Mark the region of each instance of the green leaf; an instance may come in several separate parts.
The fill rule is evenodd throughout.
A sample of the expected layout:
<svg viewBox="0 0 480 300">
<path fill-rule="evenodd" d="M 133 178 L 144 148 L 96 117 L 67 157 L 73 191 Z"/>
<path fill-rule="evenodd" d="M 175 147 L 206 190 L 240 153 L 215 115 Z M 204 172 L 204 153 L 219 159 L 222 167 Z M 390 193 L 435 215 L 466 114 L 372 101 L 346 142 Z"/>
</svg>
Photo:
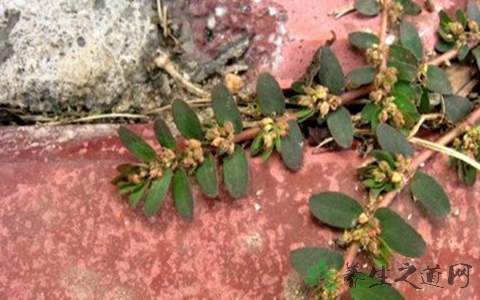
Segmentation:
<svg viewBox="0 0 480 300">
<path fill-rule="evenodd" d="M 191 220 L 193 217 L 193 212 L 194 208 L 193 197 L 191 190 L 189 181 L 185 169 L 177 169 L 173 176 L 173 196 L 176 209 L 178 213 L 183 219 L 187 220 Z"/>
<path fill-rule="evenodd" d="M 356 32 L 353 32 L 348 35 L 348 38 L 351 44 L 359 49 L 364 50 L 365 50 L 375 45 L 379 45 L 380 41 L 378 37 L 374 34 L 366 32 L 360 31 Z"/>
<path fill-rule="evenodd" d="M 447 119 L 454 124 L 460 121 L 470 114 L 473 108 L 473 103 L 464 97 L 454 95 L 444 98 L 445 107 L 445 111 Z"/>
<path fill-rule="evenodd" d="M 375 124 L 379 123 L 379 115 L 382 110 L 382 107 L 372 102 L 371 102 L 364 106 L 364 107 L 361 112 L 362 118 L 362 122 L 367 123 L 371 123 Z"/>
<path fill-rule="evenodd" d="M 457 20 L 461 23 L 464 28 L 466 27 L 468 22 L 468 18 L 464 11 L 461 9 L 457 9 L 456 14 Z"/>
<path fill-rule="evenodd" d="M 136 206 L 137 204 L 143 197 L 148 188 L 149 184 L 146 182 L 142 182 L 144 183 L 139 184 L 137 189 L 132 192 L 129 196 L 129 204 L 132 208 Z"/>
<path fill-rule="evenodd" d="M 480 46 L 477 47 L 472 50 L 472 54 L 474 55 L 477 65 L 477 68 L 480 69 Z"/>
<path fill-rule="evenodd" d="M 133 132 L 122 126 L 119 127 L 118 134 L 120 139 L 123 145 L 133 154 L 139 159 L 145 162 L 149 162 L 154 160 L 157 156 L 155 150 L 150 146 L 139 136 Z"/>
<path fill-rule="evenodd" d="M 417 15 L 421 13 L 421 8 L 418 4 L 411 0 L 395 0 L 404 6 L 403 7 L 403 12 L 408 15 Z"/>
<path fill-rule="evenodd" d="M 453 89 L 449 80 L 447 76 L 443 70 L 437 66 L 429 65 L 427 73 L 427 88 L 431 91 L 446 95 L 451 95 Z"/>
<path fill-rule="evenodd" d="M 316 110 L 315 108 L 307 108 L 300 110 L 297 115 L 297 119 L 299 123 L 303 122 L 311 117 L 315 114 Z"/>
<path fill-rule="evenodd" d="M 359 278 L 356 282 L 356 287 L 349 289 L 349 293 L 354 300 L 400 300 L 404 299 L 402 295 L 394 288 L 392 286 L 384 285 L 380 285 L 370 288 L 370 286 L 378 283 L 380 281 L 376 278 L 370 278 L 368 274 L 362 273 L 357 273 L 355 276 Z"/>
<path fill-rule="evenodd" d="M 395 154 L 402 154 L 410 158 L 413 154 L 413 148 L 402 134 L 388 124 L 383 123 L 377 126 L 376 131 L 377 139 L 382 149 L 388 152 Z"/>
<path fill-rule="evenodd" d="M 361 14 L 367 16 L 375 16 L 379 14 L 381 8 L 379 2 L 376 0 L 356 0 L 354 6 L 357 11 Z"/>
<path fill-rule="evenodd" d="M 440 184 L 434 179 L 430 176 L 426 174 L 421 172 L 417 172 L 414 177 L 411 185 L 410 186 L 414 197 L 418 200 L 432 213 L 439 216 L 446 216 L 450 211 L 450 203 L 448 197 Z"/>
<path fill-rule="evenodd" d="M 308 269 L 309 274 L 314 277 L 317 278 L 319 277 L 319 272 L 315 266 L 309 266 Z"/>
<path fill-rule="evenodd" d="M 308 285 L 314 287 L 312 286 L 317 286 L 318 284 L 316 277 L 308 276 L 307 277 L 306 275 L 305 280 Z"/>
<path fill-rule="evenodd" d="M 318 272 L 322 272 L 327 268 L 327 264 L 326 260 L 322 258 L 323 259 L 319 259 L 319 262 L 318 260 L 316 267 L 317 265 Z"/>
<path fill-rule="evenodd" d="M 232 155 L 228 156 L 223 159 L 223 169 L 224 181 L 228 191 L 232 197 L 236 198 L 240 198 L 246 196 L 248 188 L 249 176 L 249 170 L 248 163 L 245 152 L 240 146 L 236 146 L 234 153 Z"/>
<path fill-rule="evenodd" d="M 338 284 L 334 282 L 328 282 L 324 284 L 324 288 L 328 291 L 332 292 L 338 289 Z"/>
<path fill-rule="evenodd" d="M 144 214 L 147 216 L 151 216 L 155 215 L 161 206 L 168 192 L 168 191 L 172 177 L 172 170 L 165 170 L 162 177 L 158 179 L 153 180 L 151 187 L 148 192 L 146 198 L 144 205 Z"/>
<path fill-rule="evenodd" d="M 293 120 L 287 121 L 289 127 L 289 131 L 287 135 L 281 139 L 281 149 L 280 153 L 282 160 L 287 168 L 293 171 L 296 171 L 300 169 L 303 163 L 303 136 L 299 127 L 297 123 Z"/>
<path fill-rule="evenodd" d="M 319 75 L 318 73 L 320 85 L 321 84 L 328 87 L 331 93 L 338 95 L 344 90 L 346 84 L 345 81 L 345 77 L 341 66 L 336 56 L 328 46 L 321 47 L 320 56 L 320 61 L 319 59 L 320 66 Z"/>
<path fill-rule="evenodd" d="M 395 60 L 389 60 L 387 65 L 389 66 L 387 67 L 393 67 L 397 69 L 398 73 L 398 79 L 404 81 L 409 82 L 413 82 L 417 77 L 418 70 L 416 66 L 414 65 L 405 63 L 401 61 Z"/>
<path fill-rule="evenodd" d="M 444 53 L 449 51 L 455 48 L 455 42 L 448 42 L 443 40 L 439 40 L 436 45 L 435 47 L 436 51 L 441 52 L 439 53 Z"/>
<path fill-rule="evenodd" d="M 379 221 L 381 226 L 382 231 L 380 236 L 387 244 L 390 248 L 407 257 L 418 257 L 424 254 L 426 247 L 425 242 L 419 233 L 418 233 L 399 216 L 388 208 L 381 208 L 376 211 L 375 216 Z"/>
<path fill-rule="evenodd" d="M 326 280 L 331 280 L 337 275 L 337 271 L 332 269 L 329 269 L 331 270 L 327 270 L 322 276 L 321 279 Z"/>
<path fill-rule="evenodd" d="M 197 169 L 196 173 L 196 177 L 197 181 L 201 188 L 204 194 L 209 197 L 214 198 L 218 196 L 218 185 L 217 170 L 216 159 L 212 155 L 208 155 L 204 160 L 201 166 Z"/>
<path fill-rule="evenodd" d="M 480 10 L 478 5 L 476 1 L 474 0 L 468 0 L 467 7 L 467 13 L 468 19 L 475 21 L 476 23 L 480 25 Z"/>
<path fill-rule="evenodd" d="M 340 147 L 345 148 L 350 148 L 352 144 L 354 135 L 354 129 L 349 111 L 345 107 L 341 107 L 327 115 L 327 122 L 328 128 L 331 134 L 335 141 Z"/>
<path fill-rule="evenodd" d="M 260 108 L 263 113 L 268 116 L 281 115 L 285 112 L 285 101 L 283 93 L 278 83 L 273 76 L 267 73 L 262 73 L 259 77 L 257 81 L 256 91 Z"/>
<path fill-rule="evenodd" d="M 400 40 L 403 46 L 408 49 L 414 54 L 418 61 L 421 61 L 423 58 L 423 48 L 422 41 L 415 26 L 411 23 L 405 20 L 403 20 L 400 25 Z"/>
<path fill-rule="evenodd" d="M 423 90 L 421 85 L 415 83 L 411 83 L 400 81 L 393 86 L 392 91 L 392 95 L 398 95 L 400 94 L 407 97 L 412 103 L 418 103 L 420 100 L 423 93 Z"/>
<path fill-rule="evenodd" d="M 140 184 L 135 184 L 127 182 L 128 183 L 126 183 L 119 185 L 119 194 L 123 196 L 130 193 L 134 192 L 140 188 Z"/>
<path fill-rule="evenodd" d="M 453 21 L 451 17 L 443 10 L 442 9 L 439 13 L 439 15 L 440 23 L 441 27 L 445 29 L 449 23 L 451 23 Z"/>
<path fill-rule="evenodd" d="M 394 60 L 405 63 L 406 64 L 412 65 L 416 67 L 418 65 L 418 61 L 414 53 L 410 50 L 400 45 L 399 45 L 393 44 L 395 45 L 391 45 L 389 55 L 389 60 L 394 61 Z"/>
<path fill-rule="evenodd" d="M 410 98 L 403 94 L 399 93 L 398 94 L 394 94 L 395 97 L 394 102 L 400 111 L 403 115 L 406 123 L 406 126 L 409 127 L 413 126 L 419 118 L 420 116 L 418 112 L 415 104 Z"/>
<path fill-rule="evenodd" d="M 429 94 L 427 90 L 425 90 L 422 94 L 419 106 L 419 111 L 423 114 L 429 113 L 431 111 L 430 98 Z"/>
<path fill-rule="evenodd" d="M 360 67 L 354 70 L 350 73 L 348 74 L 346 79 L 348 87 L 352 89 L 355 89 L 361 86 L 373 83 L 374 80 L 377 72 L 376 68 L 371 66 L 363 66 L 365 67 Z"/>
<path fill-rule="evenodd" d="M 371 157 L 372 156 L 378 161 L 387 161 L 391 168 L 394 168 L 395 166 L 395 160 L 392 154 L 388 152 L 384 151 L 377 150 L 373 150 L 371 153 Z"/>
<path fill-rule="evenodd" d="M 220 83 L 213 88 L 211 96 L 212 102 L 212 106 L 216 120 L 217 120 L 220 126 L 222 126 L 227 122 L 232 122 L 236 134 L 242 131 L 243 127 L 242 121 L 239 110 L 233 98 L 228 89 L 224 84 Z"/>
<path fill-rule="evenodd" d="M 343 194 L 334 192 L 325 192 L 311 196 L 309 203 L 310 211 L 317 219 L 326 224 L 335 227 L 346 229 L 354 227 L 358 217 L 363 211 L 362 206 L 355 200 Z"/>
<path fill-rule="evenodd" d="M 161 146 L 167 148 L 172 149 L 172 150 L 176 148 L 176 141 L 168 127 L 166 123 L 162 118 L 158 117 L 154 122 L 154 130 L 156 137 L 158 141 Z"/>
<path fill-rule="evenodd" d="M 262 135 L 257 135 L 252 142 L 250 149 L 252 157 L 253 156 L 257 156 L 260 152 L 261 151 L 264 144 L 263 137 Z"/>
<path fill-rule="evenodd" d="M 459 48 L 458 52 L 457 57 L 459 61 L 463 61 L 467 56 L 469 54 L 470 50 L 468 45 L 463 45 Z"/>
<path fill-rule="evenodd" d="M 172 107 L 174 122 L 180 132 L 185 138 L 190 139 L 194 139 L 201 140 L 204 135 L 201 124 L 197 116 L 187 103 L 179 99 L 175 99 L 172 104 Z"/>
<path fill-rule="evenodd" d="M 291 261 L 293 266 L 295 270 L 304 276 L 309 276 L 308 267 L 317 265 L 317 262 L 323 258 L 326 262 L 329 268 L 336 269 L 340 269 L 344 265 L 343 255 L 339 252 L 323 248 L 315 247 L 305 247 L 303 248 L 297 249 L 290 252 Z"/>
</svg>

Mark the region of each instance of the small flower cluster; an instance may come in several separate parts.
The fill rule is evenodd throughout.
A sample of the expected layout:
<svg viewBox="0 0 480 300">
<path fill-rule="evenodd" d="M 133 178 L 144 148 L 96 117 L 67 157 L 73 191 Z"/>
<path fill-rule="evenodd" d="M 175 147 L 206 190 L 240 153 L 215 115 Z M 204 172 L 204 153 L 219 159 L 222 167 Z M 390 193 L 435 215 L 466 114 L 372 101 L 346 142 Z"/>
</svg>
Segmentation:
<svg viewBox="0 0 480 300">
<path fill-rule="evenodd" d="M 438 32 L 440 36 L 445 42 L 450 43 L 455 43 L 455 47 L 459 48 L 463 47 L 467 45 L 469 41 L 476 40 L 480 39 L 480 30 L 479 26 L 477 22 L 473 20 L 468 20 L 464 12 L 459 10 L 457 13 L 457 19 L 456 21 L 449 19 L 451 18 L 444 13 L 444 17 L 448 20 L 441 23 L 441 27 Z"/>
<path fill-rule="evenodd" d="M 175 169 L 177 165 L 177 158 L 175 152 L 167 148 L 163 148 L 161 153 L 159 155 L 158 159 L 150 162 L 146 165 L 132 167 L 132 172 L 128 175 L 126 177 L 127 182 L 134 184 L 138 184 L 146 180 L 151 180 L 162 177 L 165 169 Z"/>
<path fill-rule="evenodd" d="M 204 158 L 204 154 L 201 142 L 195 139 L 190 139 L 185 142 L 186 147 L 180 154 L 179 164 L 186 169 L 195 170 L 197 166 L 203 162 Z"/>
<path fill-rule="evenodd" d="M 316 108 L 320 113 L 321 117 L 325 117 L 330 111 L 334 111 L 340 106 L 341 102 L 341 97 L 334 95 L 329 95 L 329 91 L 328 88 L 320 85 L 317 85 L 312 87 L 304 87 L 304 91 L 306 92 L 306 95 L 300 95 L 298 101 L 299 105 L 307 107 L 311 109 L 316 107 Z"/>
<path fill-rule="evenodd" d="M 384 123 L 391 120 L 395 127 L 399 128 L 405 125 L 404 116 L 395 103 L 395 98 L 389 95 L 394 84 L 397 82 L 398 78 L 397 79 L 398 72 L 396 68 L 391 67 L 387 67 L 376 75 L 374 83 L 376 89 L 370 93 L 370 98 L 375 104 L 383 106 L 379 116 L 379 122 Z"/>
<path fill-rule="evenodd" d="M 480 148 L 480 126 L 477 126 L 466 131 L 463 136 L 455 139 L 453 143 L 454 148 L 463 153 L 475 159 L 478 157 Z"/>
<path fill-rule="evenodd" d="M 404 8 L 402 4 L 401 3 L 396 1 L 392 1 L 390 4 L 390 6 L 388 9 L 388 16 L 391 23 L 397 23 L 400 19 L 402 16 L 404 12 Z"/>
<path fill-rule="evenodd" d="M 257 135 L 252 143 L 251 150 L 253 155 L 258 154 L 261 150 L 267 153 L 267 158 L 275 146 L 279 152 L 280 148 L 281 139 L 287 135 L 289 130 L 288 123 L 283 120 L 276 122 L 270 117 L 266 117 L 260 121 L 260 126 L 261 130 Z"/>
<path fill-rule="evenodd" d="M 364 186 L 369 189 L 372 201 L 376 201 L 378 195 L 384 192 L 389 192 L 399 188 L 409 170 L 409 162 L 403 155 L 399 154 L 393 156 L 385 152 L 385 160 L 377 160 L 366 166 L 359 169 L 359 176 Z"/>
<path fill-rule="evenodd" d="M 378 237 L 381 233 L 380 225 L 378 220 L 370 214 L 365 212 L 360 214 L 356 221 L 357 226 L 353 229 L 345 232 L 340 238 L 340 243 L 346 245 L 347 245 L 353 242 L 358 242 L 366 249 L 376 257 L 380 256 L 381 254 L 379 249 L 381 248 L 381 243 L 378 239 Z"/>
<path fill-rule="evenodd" d="M 376 44 L 373 45 L 366 50 L 365 55 L 367 63 L 376 67 L 379 67 L 384 59 L 386 54 L 386 48 Z"/>
<path fill-rule="evenodd" d="M 235 134 L 234 133 L 234 125 L 230 122 L 225 122 L 221 128 L 216 122 L 208 125 L 208 128 L 205 136 L 208 142 L 209 141 L 211 146 L 217 148 L 217 152 L 219 155 L 226 154 L 233 154 L 235 146 L 234 139 Z"/>
</svg>

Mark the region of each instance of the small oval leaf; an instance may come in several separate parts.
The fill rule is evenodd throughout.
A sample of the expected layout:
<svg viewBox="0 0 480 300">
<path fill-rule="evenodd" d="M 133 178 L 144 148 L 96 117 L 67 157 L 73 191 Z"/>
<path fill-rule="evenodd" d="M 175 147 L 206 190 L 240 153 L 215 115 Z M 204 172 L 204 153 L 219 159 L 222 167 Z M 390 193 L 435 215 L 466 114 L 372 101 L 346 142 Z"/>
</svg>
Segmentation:
<svg viewBox="0 0 480 300">
<path fill-rule="evenodd" d="M 400 40 L 403 46 L 411 51 L 420 62 L 423 58 L 423 48 L 422 41 L 416 28 L 413 24 L 405 20 L 404 19 L 400 25 Z"/>
<path fill-rule="evenodd" d="M 345 107 L 341 107 L 334 111 L 328 114 L 327 118 L 327 122 L 328 128 L 331 134 L 335 141 L 340 147 L 345 148 L 350 148 L 352 144 L 354 135 L 354 129 L 349 111 Z"/>
<path fill-rule="evenodd" d="M 355 9 L 361 14 L 367 16 L 375 16 L 379 14 L 380 10 L 380 5 L 378 1 L 379 0 L 356 0 L 354 6 Z"/>
<path fill-rule="evenodd" d="M 167 148 L 172 149 L 172 150 L 176 148 L 176 141 L 166 123 L 162 118 L 158 117 L 154 122 L 154 131 L 157 139 L 160 145 Z"/>
<path fill-rule="evenodd" d="M 193 218 L 193 212 L 194 208 L 193 197 L 191 190 L 189 181 L 185 169 L 179 169 L 175 171 L 173 177 L 173 181 L 172 188 L 175 207 L 179 215 L 184 219 L 188 221 Z"/>
<path fill-rule="evenodd" d="M 214 87 L 211 96 L 212 102 L 212 106 L 214 113 L 216 119 L 221 126 L 226 122 L 232 122 L 236 134 L 242 131 L 243 127 L 242 121 L 239 110 L 233 98 L 228 89 L 224 84 L 221 83 Z"/>
<path fill-rule="evenodd" d="M 281 139 L 281 149 L 280 153 L 282 160 L 287 168 L 293 171 L 296 171 L 300 169 L 303 163 L 303 136 L 299 127 L 297 123 L 293 120 L 290 120 L 287 122 L 289 127 L 289 131 L 287 135 Z"/>
<path fill-rule="evenodd" d="M 430 176 L 426 174 L 421 172 L 417 172 L 414 177 L 412 183 L 410 187 L 415 198 L 421 202 L 427 209 L 429 211 L 436 215 L 441 216 L 446 216 L 450 211 L 450 203 L 448 197 L 440 184 L 434 179 Z"/>
<path fill-rule="evenodd" d="M 359 49 L 364 50 L 365 50 L 375 45 L 379 45 L 380 41 L 378 37 L 374 34 L 366 32 L 359 31 L 357 32 L 353 32 L 348 35 L 348 38 L 351 44 Z"/>
<path fill-rule="evenodd" d="M 456 124 L 472 112 L 473 106 L 472 102 L 467 99 L 467 98 L 459 96 L 454 95 L 444 98 L 445 108 L 445 113 L 448 120 L 453 123 Z"/>
<path fill-rule="evenodd" d="M 354 300 L 400 300 L 404 299 L 402 295 L 394 288 L 390 286 L 384 284 L 380 285 L 376 285 L 380 281 L 376 278 L 371 278 L 368 274 L 362 273 L 358 273 L 355 275 L 358 279 L 354 288 L 349 289 L 349 293 Z M 373 285 L 376 286 L 369 287 Z"/>
<path fill-rule="evenodd" d="M 168 191 L 172 177 L 172 170 L 165 170 L 162 177 L 158 179 L 153 180 L 151 187 L 148 192 L 146 198 L 144 205 L 144 214 L 147 216 L 151 216 L 155 215 L 161 206 L 168 192 Z"/>
<path fill-rule="evenodd" d="M 218 196 L 218 181 L 216 159 L 211 155 L 207 156 L 201 166 L 197 169 L 196 174 L 196 178 L 204 194 L 209 197 L 214 198 Z"/>
<path fill-rule="evenodd" d="M 371 66 L 363 66 L 365 67 L 360 67 L 354 70 L 350 73 L 348 74 L 346 79 L 348 87 L 348 88 L 353 89 L 357 88 L 361 86 L 373 83 L 377 72 L 376 68 Z"/>
<path fill-rule="evenodd" d="M 383 150 L 395 154 L 402 154 L 409 157 L 413 156 L 413 148 L 403 135 L 388 124 L 383 123 L 378 125 L 376 129 L 376 133 L 378 142 Z"/>
<path fill-rule="evenodd" d="M 133 154 L 139 159 L 145 162 L 149 162 L 154 160 L 157 156 L 155 150 L 144 141 L 140 136 L 133 132 L 122 126 L 121 126 L 118 131 L 119 138 L 124 146 Z"/>
<path fill-rule="evenodd" d="M 275 78 L 271 75 L 267 73 L 263 73 L 258 77 L 256 89 L 259 104 L 260 108 L 265 115 L 273 116 L 276 115 L 282 115 L 285 111 L 285 101 L 283 93 L 278 83 Z"/>
<path fill-rule="evenodd" d="M 345 81 L 345 76 L 343 72 L 342 68 L 337 58 L 330 48 L 331 47 L 326 46 L 321 48 L 319 61 L 320 65 L 320 69 L 318 74 L 319 82 L 323 85 L 329 88 L 330 92 L 337 95 L 341 93 L 344 89 L 346 84 Z"/>
<path fill-rule="evenodd" d="M 355 226 L 355 222 L 358 217 L 363 211 L 362 206 L 355 200 L 343 194 L 335 192 L 324 192 L 324 193 L 313 195 L 309 201 L 310 212 L 320 221 L 333 227 L 348 229 Z"/>
<path fill-rule="evenodd" d="M 146 182 L 142 182 L 144 183 L 139 184 L 137 189 L 132 192 L 129 196 L 129 204 L 132 208 L 136 206 L 137 204 L 143 197 L 148 188 L 149 184 Z"/>
<path fill-rule="evenodd" d="M 389 209 L 387 208 L 381 208 L 376 211 L 375 216 L 379 221 L 381 226 L 382 231 L 380 236 L 387 244 L 391 248 L 397 252 L 407 257 L 418 257 L 424 254 L 426 248 L 426 244 L 421 235 L 413 228 L 409 225 L 398 215 Z"/>
<path fill-rule="evenodd" d="M 343 267 L 344 262 L 342 254 L 336 251 L 318 247 L 305 247 L 291 251 L 290 256 L 292 263 L 292 265 L 296 271 L 305 276 L 309 276 L 308 269 L 309 266 L 316 266 L 321 259 L 325 260 L 327 265 L 328 269 L 339 269 Z"/>
<path fill-rule="evenodd" d="M 453 89 L 451 83 L 446 74 L 442 69 L 436 66 L 430 65 L 429 64 L 427 74 L 427 88 L 431 91 L 446 95 L 451 95 Z"/>
<path fill-rule="evenodd" d="M 249 170 L 248 163 L 245 152 L 240 146 L 236 146 L 235 150 L 233 154 L 224 158 L 223 161 L 223 173 L 225 185 L 231 196 L 237 199 L 246 196 L 248 188 L 249 176 Z"/>
<path fill-rule="evenodd" d="M 187 103 L 182 100 L 177 99 L 172 102 L 172 109 L 174 121 L 178 129 L 183 136 L 188 139 L 194 139 L 201 140 L 204 135 L 201 124 L 196 114 L 190 107 Z"/>
</svg>

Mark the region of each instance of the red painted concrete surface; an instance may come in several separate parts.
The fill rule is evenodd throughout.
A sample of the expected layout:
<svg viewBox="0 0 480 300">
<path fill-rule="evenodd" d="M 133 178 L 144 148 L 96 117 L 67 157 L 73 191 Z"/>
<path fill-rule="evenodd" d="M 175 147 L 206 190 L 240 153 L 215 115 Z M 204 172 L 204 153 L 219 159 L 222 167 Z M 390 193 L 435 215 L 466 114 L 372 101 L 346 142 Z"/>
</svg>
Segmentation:
<svg viewBox="0 0 480 300">
<path fill-rule="evenodd" d="M 195 218 L 188 224 L 175 215 L 171 199 L 166 202 L 160 214 L 151 218 L 144 217 L 140 210 L 132 211 L 109 182 L 116 175 L 115 166 L 133 159 L 115 137 L 115 127 L 110 125 L 87 125 L 89 126 L 0 128 L 0 189 L 2 193 L 0 209 L 0 299 L 282 299 L 290 297 L 298 289 L 297 278 L 290 265 L 289 251 L 306 245 L 331 247 L 328 242 L 340 233 L 331 231 L 314 220 L 308 210 L 309 194 L 325 191 L 340 191 L 362 201 L 364 195 L 353 171 L 362 161 L 354 150 L 314 155 L 307 148 L 304 168 L 298 173 L 287 172 L 276 157 L 265 163 L 258 159 L 251 160 L 250 168 L 251 180 L 248 197 L 234 201 L 223 195 L 217 202 L 203 197 L 195 187 Z M 395 269 L 405 262 L 416 264 L 417 272 L 408 279 L 423 288 L 419 293 L 405 283 L 393 283 L 409 299 L 477 299 L 480 289 L 480 254 L 479 239 L 480 191 L 478 183 L 468 190 L 458 182 L 453 171 L 446 167 L 447 160 L 439 156 L 434 162 L 427 164 L 424 171 L 434 176 L 445 186 L 457 216 L 450 216 L 445 220 L 435 219 L 425 214 L 409 198 L 407 192 L 395 201 L 393 208 L 418 229 L 428 243 L 428 253 L 419 259 L 411 260 L 398 256 L 388 275 L 390 282 L 403 274 Z M 457 263 L 469 263 L 472 267 L 469 287 L 462 289 L 461 279 L 452 286 L 447 284 L 448 266 Z M 420 271 L 438 263 L 442 268 L 440 282 L 444 289 L 421 285 Z M 154 145 L 150 124 L 134 128 Z"/>
</svg>

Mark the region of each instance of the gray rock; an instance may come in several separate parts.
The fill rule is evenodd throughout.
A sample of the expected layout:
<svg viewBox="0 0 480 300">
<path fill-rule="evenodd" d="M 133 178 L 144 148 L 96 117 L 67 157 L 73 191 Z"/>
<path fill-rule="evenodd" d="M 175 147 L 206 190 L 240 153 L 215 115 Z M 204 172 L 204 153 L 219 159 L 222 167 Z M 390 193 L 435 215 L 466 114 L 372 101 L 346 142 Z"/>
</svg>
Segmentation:
<svg viewBox="0 0 480 300">
<path fill-rule="evenodd" d="M 157 88 L 163 84 L 154 80 L 166 80 L 161 75 L 151 80 L 146 67 L 159 44 L 159 36 L 156 24 L 157 15 L 151 0 L 117 0 L 113 1 L 97 0 L 0 0 L 0 105 L 5 105 L 25 108 L 33 112 L 78 110 L 83 109 L 103 111 L 125 111 L 135 108 L 145 109 L 162 105 L 163 99 Z"/>
</svg>

